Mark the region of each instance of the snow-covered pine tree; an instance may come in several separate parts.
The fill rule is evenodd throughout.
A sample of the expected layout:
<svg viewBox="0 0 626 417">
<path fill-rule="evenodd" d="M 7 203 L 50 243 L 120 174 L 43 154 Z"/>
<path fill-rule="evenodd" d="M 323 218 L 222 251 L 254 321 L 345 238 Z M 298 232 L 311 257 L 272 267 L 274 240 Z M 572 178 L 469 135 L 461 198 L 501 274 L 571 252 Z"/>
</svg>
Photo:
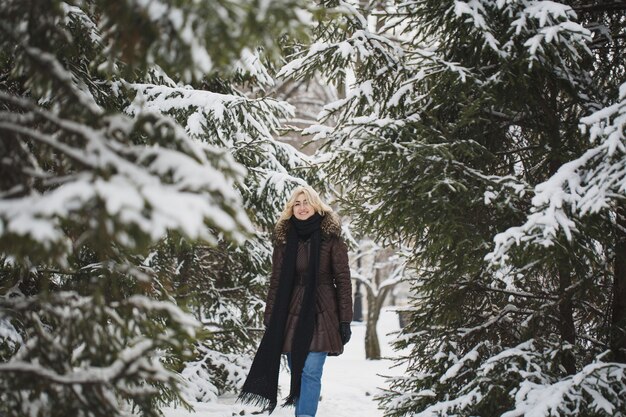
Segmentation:
<svg viewBox="0 0 626 417">
<path fill-rule="evenodd" d="M 623 43 L 618 32 L 623 26 L 623 5 L 573 2 L 481 0 L 471 1 L 423 1 L 413 2 L 330 2 L 327 17 L 318 24 L 318 39 L 302 50 L 281 70 L 283 75 L 298 79 L 320 72 L 340 84 L 350 68 L 355 80 L 345 99 L 327 105 L 319 118 L 320 124 L 307 129 L 318 139 L 327 141 L 326 150 L 334 156 L 328 166 L 334 180 L 345 186 L 344 200 L 359 228 L 377 239 L 412 246 L 419 277 L 414 283 L 413 317 L 397 345 L 411 348 L 406 376 L 392 380 L 390 390 L 380 398 L 387 415 L 520 416 L 532 408 L 547 415 L 623 415 L 624 365 L 603 360 L 602 354 L 609 348 L 607 320 L 611 313 L 611 265 L 620 241 L 612 215 L 588 216 L 575 221 L 579 234 L 572 241 L 560 233 L 549 250 L 529 244 L 510 269 L 494 268 L 484 258 L 492 251 L 494 235 L 524 221 L 536 186 L 556 174 L 563 164 L 584 154 L 592 145 L 579 128 L 580 120 L 612 102 L 623 74 Z M 611 201 L 624 201 L 622 194 Z"/>
<path fill-rule="evenodd" d="M 289 166 L 287 153 L 261 136 L 258 144 L 247 144 L 230 151 L 227 135 L 238 135 L 240 124 L 264 133 L 275 128 L 268 124 L 266 101 L 237 109 L 245 99 L 233 97 L 236 103 L 207 100 L 208 92 L 194 96 L 209 114 L 214 104 L 226 106 L 204 120 L 198 108 L 188 108 L 197 124 L 182 124 L 151 103 L 156 96 L 186 98 L 184 83 L 216 83 L 238 65 L 250 65 L 251 50 L 262 47 L 266 57 L 277 53 L 276 38 L 301 31 L 303 13 L 296 1 L 184 2 L 137 2 L 77 1 L 38 2 L 6 1 L 0 5 L 0 132 L 0 254 L 0 414 L 8 416 L 69 416 L 160 415 L 160 405 L 179 399 L 180 377 L 172 371 L 182 370 L 199 328 L 199 322 L 176 305 L 176 293 L 185 285 L 180 275 L 172 274 L 167 262 L 156 264 L 156 254 L 169 252 L 161 246 L 174 245 L 177 256 L 201 240 L 227 261 L 243 258 L 244 248 L 234 255 L 231 245 L 243 242 L 255 230 L 245 210 L 250 208 L 254 222 L 263 226 L 261 211 L 251 205 L 272 204 L 242 195 L 273 190 L 277 193 L 288 174 L 284 169 L 269 177 L 268 186 L 248 189 L 250 179 L 241 163 L 257 157 L 257 165 L 251 164 L 252 177 L 264 175 L 280 165 Z M 209 138 L 204 143 L 193 138 L 203 119 Z M 247 263 L 263 265 L 259 251 Z M 240 72 L 257 76 L 252 65 Z M 272 146 L 277 148 L 262 155 L 254 152 Z M 174 270 L 185 268 L 184 262 L 177 262 Z"/>
<path fill-rule="evenodd" d="M 281 121 L 293 115 L 293 108 L 287 103 L 266 96 L 266 91 L 274 87 L 274 81 L 270 75 L 270 62 L 264 63 L 259 53 L 246 50 L 240 60 L 218 76 L 181 86 L 175 84 L 164 73 L 153 71 L 149 83 L 125 84 L 136 96 L 126 110 L 132 114 L 142 109 L 151 109 L 175 118 L 191 137 L 229 153 L 235 161 L 245 167 L 247 172 L 244 182 L 237 187 L 245 209 L 253 221 L 255 230 L 242 247 L 221 240 L 217 246 L 191 244 L 172 237 L 155 251 L 148 263 L 175 278 L 178 297 L 190 306 L 204 326 L 204 337 L 197 347 L 197 358 L 187 363 L 182 373 L 191 381 L 188 393 L 193 399 L 206 401 L 240 384 L 248 362 L 247 351 L 255 345 L 262 329 L 260 320 L 267 288 L 271 256 L 271 230 L 293 185 L 305 183 L 320 184 L 321 171 L 312 168 L 312 162 L 291 146 L 275 140 Z"/>
<path fill-rule="evenodd" d="M 626 199 L 626 83 L 620 86 L 619 101 L 582 119 L 582 132 L 589 131 L 591 147 L 579 157 L 562 165 L 549 179 L 535 187 L 530 213 L 523 226 L 513 227 L 495 237 L 496 246 L 488 257 L 508 281 L 508 289 L 519 292 L 519 277 L 534 269 L 544 267 L 550 256 L 559 251 L 555 246 L 582 247 L 578 262 L 586 264 L 595 276 L 573 275 L 572 284 L 566 291 L 571 293 L 575 335 L 580 340 L 577 344 L 587 358 L 578 361 L 582 367 L 573 376 L 559 380 L 546 378 L 542 381 L 524 381 L 515 398 L 516 402 L 512 415 L 521 415 L 532 410 L 533 413 L 567 413 L 580 408 L 587 415 L 626 415 L 626 401 L 622 394 L 626 388 L 626 274 L 624 255 L 626 251 L 626 219 L 624 210 Z M 556 396 L 560 401 L 536 401 L 547 393 Z M 589 288 L 602 285 L 602 291 L 598 293 Z M 583 287 L 584 294 L 578 298 L 578 287 Z M 587 307 L 600 311 L 584 311 Z"/>
</svg>

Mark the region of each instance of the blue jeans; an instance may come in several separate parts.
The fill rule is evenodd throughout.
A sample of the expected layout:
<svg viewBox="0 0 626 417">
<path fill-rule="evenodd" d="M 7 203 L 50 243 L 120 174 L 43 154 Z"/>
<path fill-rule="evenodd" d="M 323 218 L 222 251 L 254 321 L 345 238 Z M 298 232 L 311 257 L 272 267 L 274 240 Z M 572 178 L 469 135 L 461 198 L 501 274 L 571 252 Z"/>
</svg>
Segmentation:
<svg viewBox="0 0 626 417">
<path fill-rule="evenodd" d="M 305 361 L 301 381 L 300 395 L 295 404 L 295 416 L 300 417 L 314 417 L 316 413 L 318 405 L 321 389 L 321 378 L 324 364 L 327 356 L 327 352 L 309 352 Z M 291 370 L 291 355 L 287 352 L 287 358 L 289 367 Z"/>
</svg>

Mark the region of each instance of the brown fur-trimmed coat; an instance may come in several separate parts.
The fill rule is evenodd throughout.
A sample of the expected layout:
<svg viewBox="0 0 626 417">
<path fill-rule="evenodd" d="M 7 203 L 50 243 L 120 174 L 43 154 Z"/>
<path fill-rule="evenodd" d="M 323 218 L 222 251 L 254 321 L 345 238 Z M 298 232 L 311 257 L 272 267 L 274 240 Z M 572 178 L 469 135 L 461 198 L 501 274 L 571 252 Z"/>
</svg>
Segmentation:
<svg viewBox="0 0 626 417">
<path fill-rule="evenodd" d="M 316 322 L 310 351 L 327 352 L 331 355 L 339 355 L 344 351 L 339 331 L 339 322 L 352 322 L 352 292 L 347 247 L 341 236 L 341 224 L 337 215 L 331 212 L 324 216 L 321 223 L 321 238 L 319 274 L 316 293 Z M 284 337 L 283 352 L 289 352 L 297 321 L 304 291 L 304 282 L 308 268 L 308 243 L 300 242 L 297 255 L 295 280 Z M 265 324 L 269 322 L 278 287 L 289 225 L 288 219 L 277 222 L 274 235 L 274 247 L 271 279 L 268 293 L 264 318 Z"/>
</svg>

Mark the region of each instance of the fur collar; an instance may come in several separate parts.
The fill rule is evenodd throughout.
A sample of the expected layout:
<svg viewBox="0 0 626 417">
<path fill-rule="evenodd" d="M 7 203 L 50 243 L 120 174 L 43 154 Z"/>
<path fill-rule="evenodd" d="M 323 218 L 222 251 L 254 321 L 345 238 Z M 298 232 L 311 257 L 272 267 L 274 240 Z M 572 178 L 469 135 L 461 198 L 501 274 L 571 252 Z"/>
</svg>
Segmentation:
<svg viewBox="0 0 626 417">
<path fill-rule="evenodd" d="M 323 216 L 320 227 L 321 231 L 322 239 L 327 239 L 333 237 L 341 237 L 341 221 L 338 215 L 332 211 Z M 289 220 L 279 220 L 275 227 L 273 239 L 275 244 L 285 244 L 287 239 L 287 232 L 290 226 Z"/>
</svg>

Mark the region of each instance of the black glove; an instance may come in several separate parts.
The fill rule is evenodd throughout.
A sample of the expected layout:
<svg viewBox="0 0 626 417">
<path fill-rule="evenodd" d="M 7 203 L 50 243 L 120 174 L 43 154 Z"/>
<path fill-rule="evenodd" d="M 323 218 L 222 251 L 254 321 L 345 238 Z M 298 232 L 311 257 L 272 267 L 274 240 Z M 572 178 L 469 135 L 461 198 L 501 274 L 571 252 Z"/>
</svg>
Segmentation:
<svg viewBox="0 0 626 417">
<path fill-rule="evenodd" d="M 340 325 L 339 330 L 342 342 L 343 345 L 347 344 L 351 337 L 351 332 L 350 323 L 348 322 L 341 322 Z"/>
</svg>

